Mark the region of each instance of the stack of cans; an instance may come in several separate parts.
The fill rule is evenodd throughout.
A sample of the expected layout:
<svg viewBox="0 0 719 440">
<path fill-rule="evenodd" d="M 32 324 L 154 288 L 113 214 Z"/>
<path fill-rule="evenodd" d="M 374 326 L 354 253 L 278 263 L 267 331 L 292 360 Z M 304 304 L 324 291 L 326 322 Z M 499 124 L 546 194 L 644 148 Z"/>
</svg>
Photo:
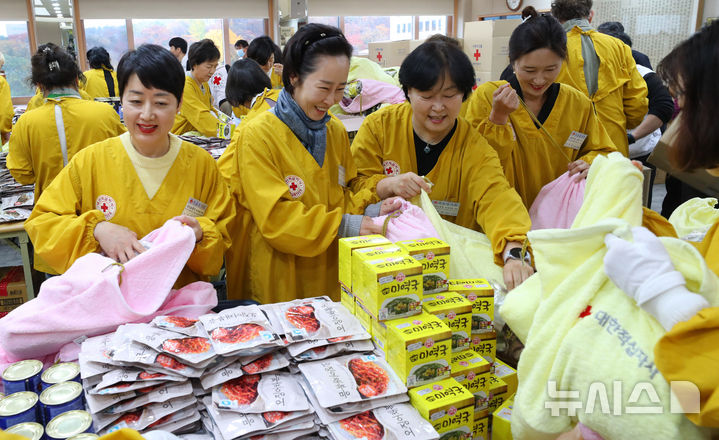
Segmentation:
<svg viewBox="0 0 719 440">
<path fill-rule="evenodd" d="M 2 373 L 2 382 L 5 396 L 0 396 L 0 429 L 21 435 L 32 440 L 65 440 L 80 435 L 86 436 L 76 440 L 91 440 L 87 435 L 94 436 L 91 416 L 85 409 L 83 391 L 79 376 L 79 365 L 75 363 L 62 363 L 51 366 L 43 372 L 43 363 L 37 360 L 24 360 L 8 366 Z"/>
</svg>

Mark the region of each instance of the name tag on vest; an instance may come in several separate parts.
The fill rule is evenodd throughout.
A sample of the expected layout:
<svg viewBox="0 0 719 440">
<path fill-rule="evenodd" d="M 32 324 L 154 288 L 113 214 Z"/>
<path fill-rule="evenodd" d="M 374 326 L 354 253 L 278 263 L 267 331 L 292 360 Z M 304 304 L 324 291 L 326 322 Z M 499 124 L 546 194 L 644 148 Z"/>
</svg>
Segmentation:
<svg viewBox="0 0 719 440">
<path fill-rule="evenodd" d="M 204 215 L 206 211 L 208 205 L 198 200 L 191 197 L 188 201 L 183 211 L 182 215 L 186 215 L 192 217 L 200 217 Z"/>
<path fill-rule="evenodd" d="M 458 214 L 460 203 L 440 200 L 433 200 L 432 202 L 435 208 L 440 215 L 451 216 L 456 217 Z"/>
</svg>

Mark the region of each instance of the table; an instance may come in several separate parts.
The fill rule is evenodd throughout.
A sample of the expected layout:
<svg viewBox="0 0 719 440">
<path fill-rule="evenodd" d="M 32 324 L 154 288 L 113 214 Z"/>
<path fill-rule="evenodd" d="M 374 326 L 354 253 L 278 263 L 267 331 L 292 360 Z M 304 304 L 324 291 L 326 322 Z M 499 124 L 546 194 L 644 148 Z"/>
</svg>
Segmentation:
<svg viewBox="0 0 719 440">
<path fill-rule="evenodd" d="M 35 293 L 33 284 L 32 267 L 30 259 L 29 240 L 28 236 L 24 228 L 24 222 L 20 221 L 18 222 L 4 223 L 0 225 L 0 239 L 17 238 L 20 249 L 22 259 L 24 276 L 27 289 L 28 300 L 35 298 Z"/>
</svg>

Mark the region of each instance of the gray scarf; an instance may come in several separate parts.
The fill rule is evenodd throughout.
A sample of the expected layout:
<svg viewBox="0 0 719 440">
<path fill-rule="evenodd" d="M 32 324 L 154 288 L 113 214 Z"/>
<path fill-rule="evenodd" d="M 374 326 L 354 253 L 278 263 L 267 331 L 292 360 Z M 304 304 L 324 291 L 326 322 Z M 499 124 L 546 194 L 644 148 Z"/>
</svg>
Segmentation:
<svg viewBox="0 0 719 440">
<path fill-rule="evenodd" d="M 593 42 L 590 36 L 582 34 L 581 39 L 582 56 L 584 61 L 584 68 L 585 80 L 589 97 L 592 97 L 596 92 L 598 88 L 598 73 L 600 61 L 595 49 Z M 588 32 L 594 29 L 587 19 L 573 19 L 565 22 L 561 25 L 567 33 L 575 26 L 579 27 L 582 31 Z"/>
<path fill-rule="evenodd" d="M 327 127 L 326 125 L 330 118 L 328 114 L 318 121 L 310 119 L 286 90 L 282 89 L 279 95 L 276 106 L 271 110 L 282 122 L 286 124 L 317 162 L 321 168 L 324 162 L 327 136 Z"/>
</svg>

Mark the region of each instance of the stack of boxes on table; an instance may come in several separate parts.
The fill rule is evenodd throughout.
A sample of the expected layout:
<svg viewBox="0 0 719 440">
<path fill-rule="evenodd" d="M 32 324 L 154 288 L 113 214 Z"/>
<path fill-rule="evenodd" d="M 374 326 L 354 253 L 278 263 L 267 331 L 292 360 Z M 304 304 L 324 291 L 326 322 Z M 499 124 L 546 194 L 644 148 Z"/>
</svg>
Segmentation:
<svg viewBox="0 0 719 440">
<path fill-rule="evenodd" d="M 464 23 L 464 38 L 459 40 L 460 44 L 472 63 L 478 85 L 488 81 L 498 81 L 502 72 L 509 64 L 508 53 L 509 39 L 514 29 L 523 22 L 520 18 L 506 20 L 489 20 L 468 22 Z M 397 41 L 390 41 L 370 42 L 368 46 L 368 59 L 375 61 L 383 68 L 400 66 L 405 57 L 426 40 L 401 40 Z"/>
<path fill-rule="evenodd" d="M 64 363 L 56 364 L 43 371 L 43 363 L 38 360 L 23 360 L 10 365 L 2 373 L 3 394 L 0 394 L 0 428 L 10 433 L 21 435 L 32 440 L 58 440 L 62 439 L 89 440 L 99 437 L 93 433 L 93 421 L 91 415 L 86 411 L 83 396 L 83 388 L 80 382 L 80 369 L 78 363 Z"/>
<path fill-rule="evenodd" d="M 376 347 L 409 390 L 410 401 L 424 418 L 430 422 L 441 436 L 456 432 L 457 438 L 489 439 L 490 414 L 505 403 L 517 389 L 516 371 L 496 359 L 496 333 L 493 326 L 494 310 L 494 290 L 485 279 L 452 280 L 449 276 L 450 246 L 437 238 L 410 240 L 392 243 L 380 235 L 341 239 L 339 246 L 340 285 L 342 302 L 359 320 L 372 337 Z"/>
</svg>

